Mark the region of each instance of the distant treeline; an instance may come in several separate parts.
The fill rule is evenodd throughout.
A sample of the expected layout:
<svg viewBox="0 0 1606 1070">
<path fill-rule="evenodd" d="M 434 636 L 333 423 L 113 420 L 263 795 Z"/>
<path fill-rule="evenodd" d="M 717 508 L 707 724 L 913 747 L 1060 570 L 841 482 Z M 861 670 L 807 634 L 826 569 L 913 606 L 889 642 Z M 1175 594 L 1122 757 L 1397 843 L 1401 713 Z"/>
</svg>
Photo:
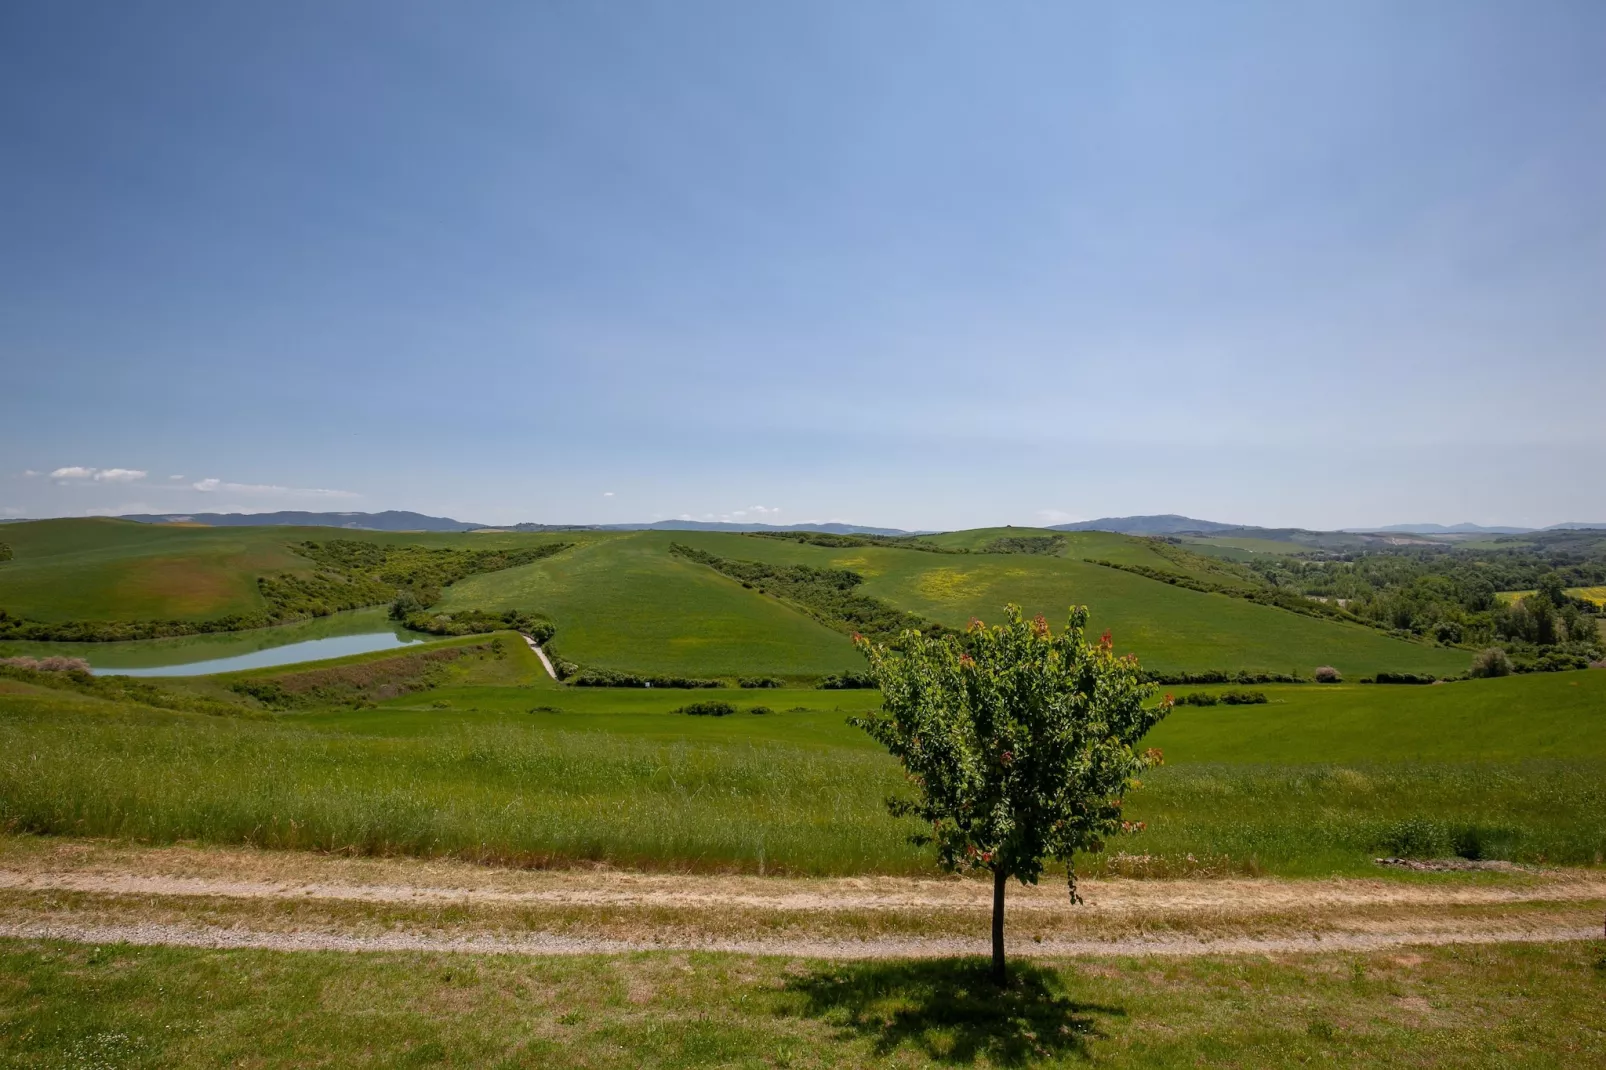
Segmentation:
<svg viewBox="0 0 1606 1070">
<path fill-rule="evenodd" d="M 555 633 L 555 625 L 544 617 L 524 610 L 512 609 L 500 612 L 475 609 L 450 613 L 433 613 L 412 603 L 404 597 L 392 604 L 390 616 L 411 630 L 442 636 L 457 636 L 483 634 L 503 630 L 514 630 L 529 636 L 539 644 L 548 642 Z"/>
<path fill-rule="evenodd" d="M 939 544 L 919 536 L 891 536 L 860 534 L 849 535 L 820 532 L 746 532 L 749 537 L 786 541 L 831 548 L 882 547 L 945 554 L 961 555 L 973 553 L 1004 554 L 1014 553 L 1058 555 L 1067 543 L 1064 535 L 1028 536 L 1001 536 L 973 551 L 967 547 L 952 547 Z"/>
<path fill-rule="evenodd" d="M 1051 536 L 1005 536 L 993 539 L 982 547 L 979 552 L 995 554 L 1031 554 L 1051 556 L 1058 556 L 1067 544 L 1067 539 L 1062 534 Z"/>
<path fill-rule="evenodd" d="M 1148 681 L 1164 685 L 1246 684 L 1309 683 L 1311 678 L 1295 674 L 1245 670 L 1219 670 L 1210 670 L 1164 673 L 1147 671 L 1143 674 Z"/>
<path fill-rule="evenodd" d="M 943 554 L 959 554 L 970 553 L 968 549 L 946 547 L 919 536 L 891 536 L 864 534 L 841 534 L 804 531 L 782 532 L 755 531 L 742 533 L 749 537 L 788 541 L 830 548 L 881 547 L 913 550 Z"/>
<path fill-rule="evenodd" d="M 553 543 L 512 550 L 472 550 L 384 544 L 340 539 L 319 543 L 307 541 L 289 548 L 320 566 L 312 575 L 281 574 L 260 577 L 256 583 L 268 607 L 262 612 L 232 615 L 200 621 L 159 620 L 38 622 L 13 616 L 0 609 L 0 639 L 72 642 L 108 642 L 236 631 L 278 625 L 362 607 L 404 601 L 417 613 L 440 599 L 441 589 L 464 577 L 523 565 L 556 554 L 571 544 Z"/>
<path fill-rule="evenodd" d="M 1309 616 L 1347 620 L 1364 624 L 1338 606 L 1314 600 L 1298 593 L 1261 585 L 1251 586 L 1241 583 L 1220 583 L 1181 573 L 1141 565 L 1086 558 L 1088 563 L 1131 573 L 1171 585 L 1204 593 L 1217 593 L 1283 609 Z"/>
<path fill-rule="evenodd" d="M 856 591 L 864 577 L 847 569 L 821 569 L 803 565 L 774 565 L 762 562 L 729 560 L 679 543 L 671 543 L 670 552 L 708 566 L 764 594 L 784 600 L 837 630 L 860 634 L 880 643 L 896 644 L 904 631 L 918 630 L 928 635 L 950 633 L 951 629 Z"/>
<path fill-rule="evenodd" d="M 1566 593 L 1569 588 L 1606 584 L 1606 534 L 1568 531 L 1504 537 L 1479 546 L 1393 547 L 1346 553 L 1309 553 L 1296 556 L 1265 556 L 1235 568 L 1277 591 L 1326 601 L 1312 604 L 1341 607 L 1344 616 L 1397 634 L 1468 647 L 1499 647 L 1507 652 L 1515 672 L 1578 668 L 1605 657 L 1598 627 L 1602 608 Z M 1498 596 L 1508 591 L 1534 592 L 1509 601 Z"/>
</svg>

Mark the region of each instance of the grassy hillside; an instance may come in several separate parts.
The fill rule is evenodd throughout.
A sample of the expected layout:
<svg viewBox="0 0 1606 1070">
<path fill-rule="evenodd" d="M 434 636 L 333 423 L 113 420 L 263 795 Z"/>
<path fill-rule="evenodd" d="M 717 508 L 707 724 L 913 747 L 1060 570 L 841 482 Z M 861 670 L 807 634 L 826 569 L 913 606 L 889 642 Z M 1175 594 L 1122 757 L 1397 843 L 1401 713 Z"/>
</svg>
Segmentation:
<svg viewBox="0 0 1606 1070">
<path fill-rule="evenodd" d="M 480 549 L 527 547 L 561 541 L 584 541 L 584 534 L 560 540 L 542 533 L 383 533 L 324 528 L 264 527 L 217 528 L 148 524 L 104 518 L 39 521 L 7 525 L 5 541 L 13 547 L 14 560 L 0 565 L 0 607 L 14 615 L 42 621 L 93 620 L 203 620 L 266 609 L 256 583 L 259 576 L 286 572 L 305 576 L 314 570 L 313 563 L 291 551 L 292 544 L 308 540 L 351 539 L 385 544 Z"/>
<path fill-rule="evenodd" d="M 1174 572 L 1188 568 L 1154 552 L 1148 540 L 1097 532 L 1057 533 L 1023 528 L 998 528 L 936 535 L 931 541 L 973 553 L 949 554 L 879 546 L 826 547 L 780 539 L 702 532 L 574 533 L 563 537 L 576 545 L 550 559 L 462 581 L 447 591 L 442 610 L 519 608 L 547 613 L 558 624 L 557 650 L 587 666 L 670 674 L 812 676 L 854 668 L 858 659 L 841 633 L 706 567 L 670 555 L 669 546 L 677 540 L 726 558 L 849 569 L 866 577 L 863 593 L 946 625 L 961 627 L 973 616 L 994 620 L 1008 601 L 1060 621 L 1071 603 L 1089 604 L 1095 627 L 1112 629 L 1117 643 L 1160 671 L 1237 668 L 1309 674 L 1319 664 L 1334 664 L 1351 677 L 1387 670 L 1451 674 L 1465 669 L 1470 653 L 1404 643 L 1360 626 L 1315 619 L 1217 594 L 1193 592 L 1084 561 L 1093 557 Z M 107 520 L 66 520 L 8 526 L 17 559 L 0 566 L 0 608 L 33 619 L 205 619 L 264 607 L 254 581 L 265 572 L 310 572 L 311 564 L 288 549 L 297 540 L 330 538 L 330 529 L 172 527 Z M 550 533 L 339 533 L 339 537 L 387 544 L 509 549 L 552 541 Z M 1064 537 L 1052 554 L 974 552 L 999 540 Z"/>
<path fill-rule="evenodd" d="M 232 718 L 151 706 L 137 690 L 88 694 L 0 678 L 0 825 L 18 830 L 381 853 L 442 854 L 514 862 L 589 860 L 657 868 L 768 870 L 835 874 L 929 872 L 931 856 L 905 842 L 911 827 L 886 815 L 882 800 L 904 787 L 896 764 L 845 719 L 878 703 L 874 692 L 726 691 L 739 712 L 722 718 L 676 712 L 697 693 L 561 689 L 542 683 L 525 651 L 506 643 L 502 655 L 451 662 L 443 679 L 416 654 L 364 657 L 314 669 L 241 674 L 270 697 L 277 682 L 292 698 L 279 709 Z M 1586 865 L 1606 858 L 1606 672 L 1582 671 L 1423 687 L 1271 687 L 1266 706 L 1180 708 L 1150 738 L 1169 758 L 1130 799 L 1129 814 L 1150 827 L 1087 866 L 1118 872 L 1372 873 L 1376 856 L 1452 854 Z M 216 678 L 179 689 L 191 701 L 239 698 Z"/>
<path fill-rule="evenodd" d="M 462 581 L 449 591 L 441 608 L 529 608 L 548 614 L 559 630 L 552 647 L 565 657 L 588 666 L 696 676 L 730 676 L 762 673 L 810 677 L 862 666 L 846 636 L 703 567 L 671 556 L 667 550 L 676 533 L 643 532 L 598 539 L 542 562 Z"/>
<path fill-rule="evenodd" d="M 982 554 L 950 555 L 878 547 L 826 548 L 794 542 L 714 533 L 680 533 L 679 541 L 724 557 L 850 569 L 866 577 L 864 592 L 949 626 L 962 628 L 971 617 L 995 621 L 1006 602 L 1020 603 L 1028 613 L 1042 613 L 1058 626 L 1071 604 L 1088 604 L 1094 628 L 1111 630 L 1119 649 L 1136 651 L 1146 667 L 1165 671 L 1220 668 L 1309 673 L 1318 665 L 1333 664 L 1352 677 L 1387 670 L 1453 674 L 1464 670 L 1472 657 L 1467 651 L 1441 649 L 1399 641 L 1366 627 L 1308 617 L 1222 595 L 1194 592 L 1080 560 L 1084 554 L 1175 571 L 1175 565 L 1149 550 L 1145 541 L 1100 533 L 1075 533 L 1067 556 Z"/>
<path fill-rule="evenodd" d="M 0 566 L 0 607 L 15 615 L 46 621 L 85 619 L 163 619 L 196 620 L 261 611 L 265 606 L 255 580 L 260 574 L 282 572 L 308 574 L 311 563 L 291 553 L 286 545 L 297 537 L 293 530 L 199 528 L 145 525 L 132 522 L 98 518 L 78 520 L 54 520 L 8 525 L 5 539 L 12 545 L 15 559 Z"/>
</svg>

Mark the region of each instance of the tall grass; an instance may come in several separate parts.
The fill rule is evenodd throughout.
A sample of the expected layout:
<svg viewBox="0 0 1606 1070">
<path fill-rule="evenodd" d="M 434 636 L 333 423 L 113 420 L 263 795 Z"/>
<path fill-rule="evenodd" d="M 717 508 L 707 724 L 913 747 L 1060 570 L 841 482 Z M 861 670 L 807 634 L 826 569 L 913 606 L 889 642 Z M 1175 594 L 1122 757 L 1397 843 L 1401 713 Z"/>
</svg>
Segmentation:
<svg viewBox="0 0 1606 1070">
<path fill-rule="evenodd" d="M 1160 769 L 1146 778 L 1145 789 L 1131 797 L 1130 818 L 1147 822 L 1147 830 L 1094 864 L 1104 871 L 1159 875 L 1202 868 L 1299 875 L 1353 868 L 1379 856 L 1477 859 L 1577 865 L 1599 864 L 1606 859 L 1606 762 L 1536 760 L 1518 763 L 1484 764 L 1414 763 L 1350 765 L 1192 765 Z"/>
<path fill-rule="evenodd" d="M 292 725 L 205 718 L 114 720 L 84 717 L 58 708 L 49 716 L 0 718 L 0 825 L 19 831 L 127 837 L 153 842 L 185 840 L 376 854 L 448 855 L 523 865 L 586 860 L 670 868 L 826 873 L 915 871 L 926 865 L 881 804 L 898 779 L 882 756 L 766 743 L 657 743 L 592 732 L 540 731 L 519 724 L 462 726 L 408 739 L 332 734 Z"/>
<path fill-rule="evenodd" d="M 526 866 L 587 860 L 647 868 L 829 874 L 930 872 L 930 854 L 905 842 L 911 827 L 886 815 L 883 800 L 903 785 L 895 763 L 876 750 L 721 738 L 667 741 L 551 726 L 529 716 L 450 724 L 401 738 L 288 721 L 235 720 L 99 703 L 64 695 L 6 696 L 0 704 L 0 826 L 14 831 L 123 837 L 158 843 L 182 840 L 373 854 L 447 855 Z M 1202 870 L 1299 874 L 1370 870 L 1375 855 L 1464 856 L 1566 864 L 1598 864 L 1606 853 L 1606 762 L 1557 760 L 1494 764 L 1419 763 L 1366 766 L 1186 765 L 1157 770 L 1130 800 L 1130 817 L 1148 822 L 1145 834 L 1113 843 L 1108 855 L 1085 863 L 1094 871 L 1158 875 Z"/>
</svg>

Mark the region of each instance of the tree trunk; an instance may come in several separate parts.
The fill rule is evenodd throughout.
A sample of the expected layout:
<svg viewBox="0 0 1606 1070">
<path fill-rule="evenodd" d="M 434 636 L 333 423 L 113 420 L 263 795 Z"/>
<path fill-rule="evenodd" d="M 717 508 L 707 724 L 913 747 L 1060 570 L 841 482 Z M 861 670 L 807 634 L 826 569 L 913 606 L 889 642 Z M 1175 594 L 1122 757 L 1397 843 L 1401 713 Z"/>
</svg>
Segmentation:
<svg viewBox="0 0 1606 1070">
<path fill-rule="evenodd" d="M 1004 944 L 1004 920 L 1005 898 L 1007 874 L 1001 869 L 996 869 L 994 875 L 994 896 L 992 922 L 992 979 L 1001 987 L 1006 986 L 1007 980 Z"/>
</svg>

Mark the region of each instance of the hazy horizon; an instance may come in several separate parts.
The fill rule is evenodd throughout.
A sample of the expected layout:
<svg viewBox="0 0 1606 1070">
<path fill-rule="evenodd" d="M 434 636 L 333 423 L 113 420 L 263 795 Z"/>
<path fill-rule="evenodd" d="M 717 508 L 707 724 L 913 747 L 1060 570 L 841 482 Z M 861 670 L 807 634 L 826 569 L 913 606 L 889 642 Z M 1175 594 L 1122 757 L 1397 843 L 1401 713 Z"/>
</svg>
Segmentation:
<svg viewBox="0 0 1606 1070">
<path fill-rule="evenodd" d="M 596 7 L 297 0 L 262 8 L 161 0 L 142 5 L 13 3 L 0 12 L 0 227 L 0 516 L 404 509 L 476 522 L 621 523 L 673 518 L 949 529 L 1161 513 L 1314 530 L 1428 523 L 1534 527 L 1602 518 L 1606 444 L 1606 6 L 1581 0 L 1207 6 L 633 3 Z"/>
</svg>

